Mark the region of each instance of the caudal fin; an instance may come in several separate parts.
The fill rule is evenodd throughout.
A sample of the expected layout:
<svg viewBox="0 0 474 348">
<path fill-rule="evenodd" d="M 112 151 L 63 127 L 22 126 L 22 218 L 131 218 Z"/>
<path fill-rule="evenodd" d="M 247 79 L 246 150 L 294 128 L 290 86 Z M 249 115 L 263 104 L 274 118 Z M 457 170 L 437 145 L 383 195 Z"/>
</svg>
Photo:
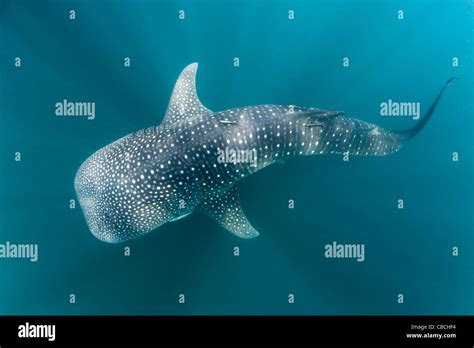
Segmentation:
<svg viewBox="0 0 474 348">
<path fill-rule="evenodd" d="M 436 98 L 426 113 L 418 123 L 413 127 L 406 130 L 397 132 L 401 139 L 405 141 L 417 135 L 425 126 L 431 117 L 435 110 L 439 101 L 445 90 L 453 81 L 457 79 L 457 77 L 452 77 L 446 82 L 438 94 Z"/>
</svg>

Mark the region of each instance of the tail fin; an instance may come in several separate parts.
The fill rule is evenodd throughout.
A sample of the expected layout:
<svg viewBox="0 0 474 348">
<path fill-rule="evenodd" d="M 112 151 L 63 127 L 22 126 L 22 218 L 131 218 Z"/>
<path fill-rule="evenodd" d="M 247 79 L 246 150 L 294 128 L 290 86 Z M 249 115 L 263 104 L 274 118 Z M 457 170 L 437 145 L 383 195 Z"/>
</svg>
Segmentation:
<svg viewBox="0 0 474 348">
<path fill-rule="evenodd" d="M 457 79 L 456 77 L 452 77 L 445 83 L 441 90 L 432 104 L 429 109 L 420 121 L 413 127 L 403 131 L 396 132 L 400 137 L 404 141 L 405 141 L 417 135 L 425 126 L 431 117 L 435 110 L 440 99 L 448 85 L 450 85 L 453 81 Z"/>
</svg>

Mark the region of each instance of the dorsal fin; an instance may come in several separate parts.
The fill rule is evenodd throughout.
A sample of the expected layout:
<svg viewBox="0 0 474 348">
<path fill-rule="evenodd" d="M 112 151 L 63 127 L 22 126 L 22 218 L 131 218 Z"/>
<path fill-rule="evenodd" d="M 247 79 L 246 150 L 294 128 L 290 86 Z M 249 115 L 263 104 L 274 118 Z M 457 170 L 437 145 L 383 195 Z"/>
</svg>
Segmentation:
<svg viewBox="0 0 474 348">
<path fill-rule="evenodd" d="M 196 74 L 198 67 L 198 63 L 193 63 L 189 65 L 182 71 L 175 84 L 162 125 L 170 125 L 183 120 L 199 115 L 210 113 L 212 113 L 212 111 L 206 108 L 200 101 L 197 95 L 196 88 Z"/>
</svg>

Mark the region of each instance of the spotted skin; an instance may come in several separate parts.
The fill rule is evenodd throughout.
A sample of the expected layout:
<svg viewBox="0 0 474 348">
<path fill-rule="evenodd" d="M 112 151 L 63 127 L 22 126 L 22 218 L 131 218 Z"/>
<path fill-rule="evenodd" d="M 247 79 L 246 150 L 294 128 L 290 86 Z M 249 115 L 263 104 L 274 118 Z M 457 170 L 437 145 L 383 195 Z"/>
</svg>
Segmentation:
<svg viewBox="0 0 474 348">
<path fill-rule="evenodd" d="M 165 118 L 161 125 L 138 131 L 122 138 L 96 152 L 82 164 L 76 175 L 75 186 L 80 203 L 90 230 L 100 240 L 113 243 L 121 242 L 136 238 L 149 232 L 167 222 L 177 220 L 199 210 L 215 219 L 222 226 L 240 238 L 254 238 L 259 234 L 246 218 L 240 205 L 236 183 L 242 179 L 267 166 L 296 156 L 341 153 L 364 156 L 384 156 L 398 151 L 405 140 L 411 137 L 410 133 L 401 133 L 382 129 L 378 126 L 348 117 L 343 112 L 279 105 L 261 105 L 213 112 L 202 105 L 196 94 L 195 76 L 198 66 L 195 62 L 183 70 L 174 88 Z M 238 150 L 253 150 L 257 155 L 257 162 L 254 167 L 247 163 L 221 163 L 218 159 L 218 150 L 227 148 Z"/>
</svg>

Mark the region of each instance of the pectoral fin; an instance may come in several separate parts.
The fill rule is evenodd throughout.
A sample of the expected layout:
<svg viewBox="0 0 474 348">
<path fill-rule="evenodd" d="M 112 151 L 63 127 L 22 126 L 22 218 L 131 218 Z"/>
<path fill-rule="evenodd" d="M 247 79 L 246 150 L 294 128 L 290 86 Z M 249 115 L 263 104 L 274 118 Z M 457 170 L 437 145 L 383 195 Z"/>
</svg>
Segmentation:
<svg viewBox="0 0 474 348">
<path fill-rule="evenodd" d="M 211 217 L 222 226 L 230 232 L 239 237 L 242 238 L 248 239 L 257 237 L 259 234 L 251 225 L 247 219 L 240 205 L 238 191 L 236 185 L 228 191 L 220 195 L 212 196 L 207 197 L 200 205 L 198 209 Z"/>
</svg>

